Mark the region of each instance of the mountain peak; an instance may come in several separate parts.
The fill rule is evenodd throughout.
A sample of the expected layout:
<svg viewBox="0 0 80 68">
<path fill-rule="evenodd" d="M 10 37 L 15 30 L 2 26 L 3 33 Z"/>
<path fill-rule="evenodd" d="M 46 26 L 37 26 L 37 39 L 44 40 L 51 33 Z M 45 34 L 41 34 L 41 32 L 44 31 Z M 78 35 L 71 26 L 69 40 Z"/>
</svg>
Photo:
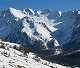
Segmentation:
<svg viewBox="0 0 80 68">
<path fill-rule="evenodd" d="M 21 10 L 17 10 L 14 8 L 9 8 L 11 13 L 11 14 L 20 19 L 21 19 L 26 16 Z"/>
</svg>

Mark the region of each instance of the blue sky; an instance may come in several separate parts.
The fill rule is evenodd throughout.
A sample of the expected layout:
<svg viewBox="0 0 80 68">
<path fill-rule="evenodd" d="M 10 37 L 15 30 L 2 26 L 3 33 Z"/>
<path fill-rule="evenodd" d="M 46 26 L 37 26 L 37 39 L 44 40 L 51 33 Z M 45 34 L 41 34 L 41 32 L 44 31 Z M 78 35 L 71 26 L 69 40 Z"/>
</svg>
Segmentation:
<svg viewBox="0 0 80 68">
<path fill-rule="evenodd" d="M 67 10 L 76 9 L 76 8 L 80 9 L 80 0 L 0 0 L 0 9 L 4 8 L 2 9 L 12 7 L 20 9 L 25 8 L 29 8 L 38 9 L 42 9 L 46 8 L 47 10 L 47 8 L 55 10 Z"/>
</svg>

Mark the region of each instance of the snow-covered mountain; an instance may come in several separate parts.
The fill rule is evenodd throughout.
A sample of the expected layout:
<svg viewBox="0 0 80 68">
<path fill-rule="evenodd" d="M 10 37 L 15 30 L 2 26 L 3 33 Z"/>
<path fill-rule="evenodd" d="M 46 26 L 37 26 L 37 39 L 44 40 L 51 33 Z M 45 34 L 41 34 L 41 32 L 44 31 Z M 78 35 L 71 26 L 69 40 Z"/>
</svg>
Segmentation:
<svg viewBox="0 0 80 68">
<path fill-rule="evenodd" d="M 57 51 L 61 49 L 58 49 L 62 47 L 65 49 L 63 50 L 67 50 L 65 48 L 69 49 L 73 47 L 71 44 L 72 42 L 77 43 L 75 44 L 74 45 L 78 44 L 77 45 L 77 48 L 79 47 L 79 38 L 80 34 L 79 31 L 80 27 L 79 29 L 80 12 L 79 10 L 63 12 L 59 11 L 47 10 L 49 9 L 41 10 L 34 10 L 29 8 L 22 10 L 18 10 L 14 8 L 11 8 L 7 9 L 0 11 L 0 39 L 11 42 L 16 43 L 22 44 L 24 46 L 32 48 L 34 50 L 44 50 L 55 49 L 56 55 L 57 53 L 59 54 L 63 52 L 61 51 Z M 76 46 L 74 46 L 73 50 L 74 48 L 75 50 Z M 72 47 L 69 47 L 70 46 Z M 68 47 L 70 48 L 67 48 Z"/>
<path fill-rule="evenodd" d="M 31 48 L 32 47 L 35 49 L 48 49 L 50 46 L 51 48 L 55 46 L 59 46 L 59 44 L 55 37 L 52 36 L 52 33 L 56 31 L 58 29 L 53 26 L 60 24 L 60 22 L 58 23 L 54 23 L 53 25 L 54 20 L 49 20 L 46 15 L 42 14 L 41 15 L 41 11 L 35 11 L 34 9 L 34 11 L 31 9 L 26 9 L 22 11 L 21 10 L 17 10 L 13 8 L 9 8 L 9 9 L 2 11 L 1 10 L 0 17 L 0 37 L 3 41 L 4 40 L 16 43 L 20 43 L 27 46 L 28 44 Z"/>
<path fill-rule="evenodd" d="M 69 68 L 65 66 L 64 66 L 54 63 L 52 63 L 42 59 L 33 53 L 32 52 L 28 52 L 21 48 L 24 47 L 18 44 L 7 42 L 1 41 L 0 39 L 0 68 L 57 68 L 55 67 L 60 68 Z"/>
<path fill-rule="evenodd" d="M 41 56 L 46 57 L 48 57 L 50 60 L 50 57 L 54 57 L 53 58 L 56 56 L 60 58 L 61 57 L 66 58 L 64 57 L 70 55 L 70 56 L 76 53 L 80 50 L 80 31 L 79 33 L 80 27 L 80 11 L 78 10 L 62 12 L 63 11 L 55 11 L 47 9 L 41 10 L 34 10 L 29 8 L 22 10 L 18 10 L 14 8 L 8 8 L 10 9 L 1 10 L 0 13 L 0 39 L 5 41 L 9 42 L 10 46 L 11 45 L 10 47 L 14 45 L 17 45 L 15 44 L 10 44 L 10 42 L 13 43 L 17 43 L 23 46 L 24 47 L 30 48 L 32 51 L 32 52 L 36 53 Z M 1 51 L 1 54 L 3 50 L 4 51 L 9 52 L 5 49 L 1 49 L 0 53 Z M 15 57 L 11 57 L 12 59 L 17 58 Z M 18 57 L 23 58 L 24 58 L 26 57 L 22 57 L 18 56 Z M 16 53 L 16 50 L 12 49 L 10 50 L 14 50 Z M 10 61 L 12 60 L 9 57 Z M 11 53 L 15 54 L 12 52 L 11 52 Z M 2 56 L 2 57 L 6 58 L 3 56 Z M 20 51 L 19 53 L 21 54 Z M 25 62 L 24 63 L 25 65 Z"/>
</svg>

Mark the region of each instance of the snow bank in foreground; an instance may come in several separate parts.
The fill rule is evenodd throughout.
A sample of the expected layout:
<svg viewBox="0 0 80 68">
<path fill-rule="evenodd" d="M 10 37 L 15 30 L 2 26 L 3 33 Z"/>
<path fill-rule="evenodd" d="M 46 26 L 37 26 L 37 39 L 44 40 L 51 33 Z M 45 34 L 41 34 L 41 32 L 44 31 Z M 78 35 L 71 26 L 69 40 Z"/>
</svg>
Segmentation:
<svg viewBox="0 0 80 68">
<path fill-rule="evenodd" d="M 52 63 L 42 59 L 34 54 L 34 53 L 31 53 L 31 52 L 26 54 L 26 56 L 22 52 L 19 51 L 18 50 L 14 49 L 12 47 L 10 47 L 11 45 L 14 45 L 14 43 L 13 44 L 9 43 L 9 42 L 7 43 L 7 42 L 2 42 L 0 41 L 0 45 L 5 45 L 5 47 L 2 47 L 0 46 L 0 68 L 68 68 L 57 64 L 58 64 Z M 7 45 L 5 43 L 7 43 Z M 8 46 L 10 46 L 8 47 Z M 17 45 L 18 45 L 18 44 Z M 6 48 L 7 47 L 7 48 Z"/>
</svg>

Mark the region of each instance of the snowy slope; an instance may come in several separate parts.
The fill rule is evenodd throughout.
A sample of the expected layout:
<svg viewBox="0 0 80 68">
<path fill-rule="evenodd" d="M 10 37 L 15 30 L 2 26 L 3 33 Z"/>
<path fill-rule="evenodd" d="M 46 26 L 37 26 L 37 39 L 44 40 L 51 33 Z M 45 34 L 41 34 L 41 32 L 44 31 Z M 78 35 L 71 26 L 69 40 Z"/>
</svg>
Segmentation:
<svg viewBox="0 0 80 68">
<path fill-rule="evenodd" d="M 15 46 L 15 44 L 18 49 L 21 45 L 7 42 L 0 41 L 0 68 L 57 68 L 55 67 L 60 68 L 67 68 L 67 67 L 59 65 L 59 64 L 52 63 L 42 59 L 34 54 L 35 53 L 28 52 L 30 53 L 26 53 L 26 55 L 22 54 L 24 53 L 20 51 L 13 48 L 12 46 Z"/>
</svg>

